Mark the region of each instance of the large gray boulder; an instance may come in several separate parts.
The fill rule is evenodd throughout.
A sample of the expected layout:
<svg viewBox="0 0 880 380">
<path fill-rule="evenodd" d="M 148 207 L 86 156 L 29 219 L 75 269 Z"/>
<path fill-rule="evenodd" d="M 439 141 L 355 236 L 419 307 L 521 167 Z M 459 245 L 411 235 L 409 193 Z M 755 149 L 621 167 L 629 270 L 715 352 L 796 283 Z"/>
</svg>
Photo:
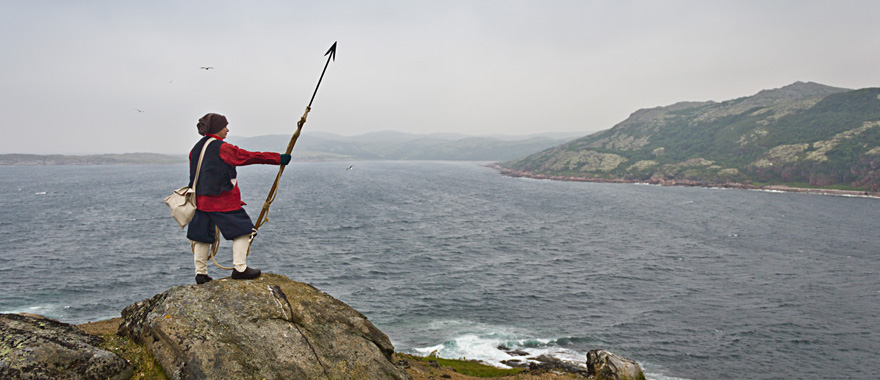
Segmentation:
<svg viewBox="0 0 880 380">
<path fill-rule="evenodd" d="M 127 307 L 122 313 L 124 320 L 118 332 L 144 344 L 157 360 L 171 379 L 360 379 L 412 379 L 407 373 L 392 363 L 393 347 L 386 335 L 370 323 L 365 316 L 345 304 L 307 284 L 293 281 L 284 276 L 266 273 L 254 280 L 219 279 L 202 285 L 177 286 L 165 292 Z"/>
<path fill-rule="evenodd" d="M 588 374 L 598 380 L 645 380 L 645 377 L 640 367 L 636 362 L 607 351 L 599 349 L 593 349 L 586 354 L 587 362 Z"/>
<path fill-rule="evenodd" d="M 0 314 L 0 379 L 87 379 L 102 380 L 109 379 L 118 380 L 129 379 L 133 374 L 128 362 L 115 354 L 97 347 L 104 341 L 100 337 L 87 334 L 74 326 L 37 315 L 11 314 Z"/>
</svg>

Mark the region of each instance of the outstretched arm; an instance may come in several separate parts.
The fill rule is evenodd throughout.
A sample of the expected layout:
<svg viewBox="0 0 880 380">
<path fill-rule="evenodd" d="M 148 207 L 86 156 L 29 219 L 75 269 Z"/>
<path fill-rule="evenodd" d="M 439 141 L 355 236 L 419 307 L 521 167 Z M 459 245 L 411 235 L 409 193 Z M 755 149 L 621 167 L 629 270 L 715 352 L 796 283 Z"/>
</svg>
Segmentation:
<svg viewBox="0 0 880 380">
<path fill-rule="evenodd" d="M 281 154 L 273 152 L 251 152 L 237 147 L 237 146 L 227 143 L 221 144 L 219 155 L 224 162 L 232 166 L 243 166 L 255 164 L 269 164 L 278 165 L 282 164 Z M 287 160 L 289 163 L 289 158 Z"/>
</svg>

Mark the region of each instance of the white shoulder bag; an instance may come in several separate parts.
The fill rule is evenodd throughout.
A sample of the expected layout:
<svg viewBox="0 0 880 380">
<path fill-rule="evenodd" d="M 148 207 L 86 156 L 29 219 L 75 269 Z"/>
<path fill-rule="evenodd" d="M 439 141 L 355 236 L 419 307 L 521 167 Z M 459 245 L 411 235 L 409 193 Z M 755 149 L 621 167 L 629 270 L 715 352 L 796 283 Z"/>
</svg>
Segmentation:
<svg viewBox="0 0 880 380">
<path fill-rule="evenodd" d="M 203 158 L 206 150 L 209 144 L 216 139 L 212 137 L 206 141 L 200 154 L 195 175 L 193 182 L 192 187 L 183 187 L 173 191 L 172 195 L 164 198 L 164 202 L 169 206 L 173 219 L 183 228 L 191 221 L 194 216 L 196 209 L 196 194 L 195 190 Z"/>
</svg>

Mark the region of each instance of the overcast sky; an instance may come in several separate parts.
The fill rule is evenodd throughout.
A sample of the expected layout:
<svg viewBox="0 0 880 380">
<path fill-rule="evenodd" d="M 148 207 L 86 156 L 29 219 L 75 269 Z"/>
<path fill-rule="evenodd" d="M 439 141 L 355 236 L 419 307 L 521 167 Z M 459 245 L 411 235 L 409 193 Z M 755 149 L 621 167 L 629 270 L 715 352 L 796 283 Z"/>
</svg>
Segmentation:
<svg viewBox="0 0 880 380">
<path fill-rule="evenodd" d="M 804 80 L 853 89 L 880 86 L 880 2 L 876 1 L 345 1 L 74 1 L 6 0 L 0 3 L 0 153 L 76 154 L 142 152 L 186 154 L 198 137 L 195 124 L 207 111 L 227 115 L 231 135 L 291 134 L 315 87 L 327 58 L 322 55 L 338 40 L 337 60 L 331 62 L 317 95 L 302 137 L 315 130 L 347 135 L 390 130 L 422 134 L 440 132 L 519 135 L 547 132 L 591 132 L 612 127 L 637 109 L 668 105 L 680 101 L 728 100 Z"/>
</svg>

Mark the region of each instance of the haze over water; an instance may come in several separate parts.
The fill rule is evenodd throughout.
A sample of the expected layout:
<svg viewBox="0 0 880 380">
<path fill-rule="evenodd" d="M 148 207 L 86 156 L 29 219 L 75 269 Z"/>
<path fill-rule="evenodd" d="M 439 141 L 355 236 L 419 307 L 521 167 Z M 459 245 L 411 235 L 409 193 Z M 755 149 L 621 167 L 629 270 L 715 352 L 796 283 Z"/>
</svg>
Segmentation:
<svg viewBox="0 0 880 380">
<path fill-rule="evenodd" d="M 880 201 L 875 199 L 678 187 L 541 181 L 504 177 L 478 163 L 424 162 L 293 163 L 285 172 L 279 193 L 249 257 L 249 265 L 311 284 L 356 308 L 390 337 L 398 351 L 481 359 L 495 364 L 510 358 L 498 345 L 582 361 L 587 350 L 601 347 L 638 361 L 652 378 L 719 379 L 873 379 L 880 370 L 880 240 L 878 236 Z M 132 166 L 0 167 L 0 288 L 0 312 L 34 312 L 74 324 L 114 317 L 126 306 L 177 285 L 193 284 L 192 259 L 184 234 L 171 219 L 161 198 L 187 182 L 185 165 Z M 255 218 L 278 169 L 273 166 L 240 167 L 239 180 L 249 213 Z M 231 261 L 230 242 L 223 242 L 219 258 L 226 265 Z M 209 269 L 214 279 L 228 275 L 212 265 Z"/>
</svg>

